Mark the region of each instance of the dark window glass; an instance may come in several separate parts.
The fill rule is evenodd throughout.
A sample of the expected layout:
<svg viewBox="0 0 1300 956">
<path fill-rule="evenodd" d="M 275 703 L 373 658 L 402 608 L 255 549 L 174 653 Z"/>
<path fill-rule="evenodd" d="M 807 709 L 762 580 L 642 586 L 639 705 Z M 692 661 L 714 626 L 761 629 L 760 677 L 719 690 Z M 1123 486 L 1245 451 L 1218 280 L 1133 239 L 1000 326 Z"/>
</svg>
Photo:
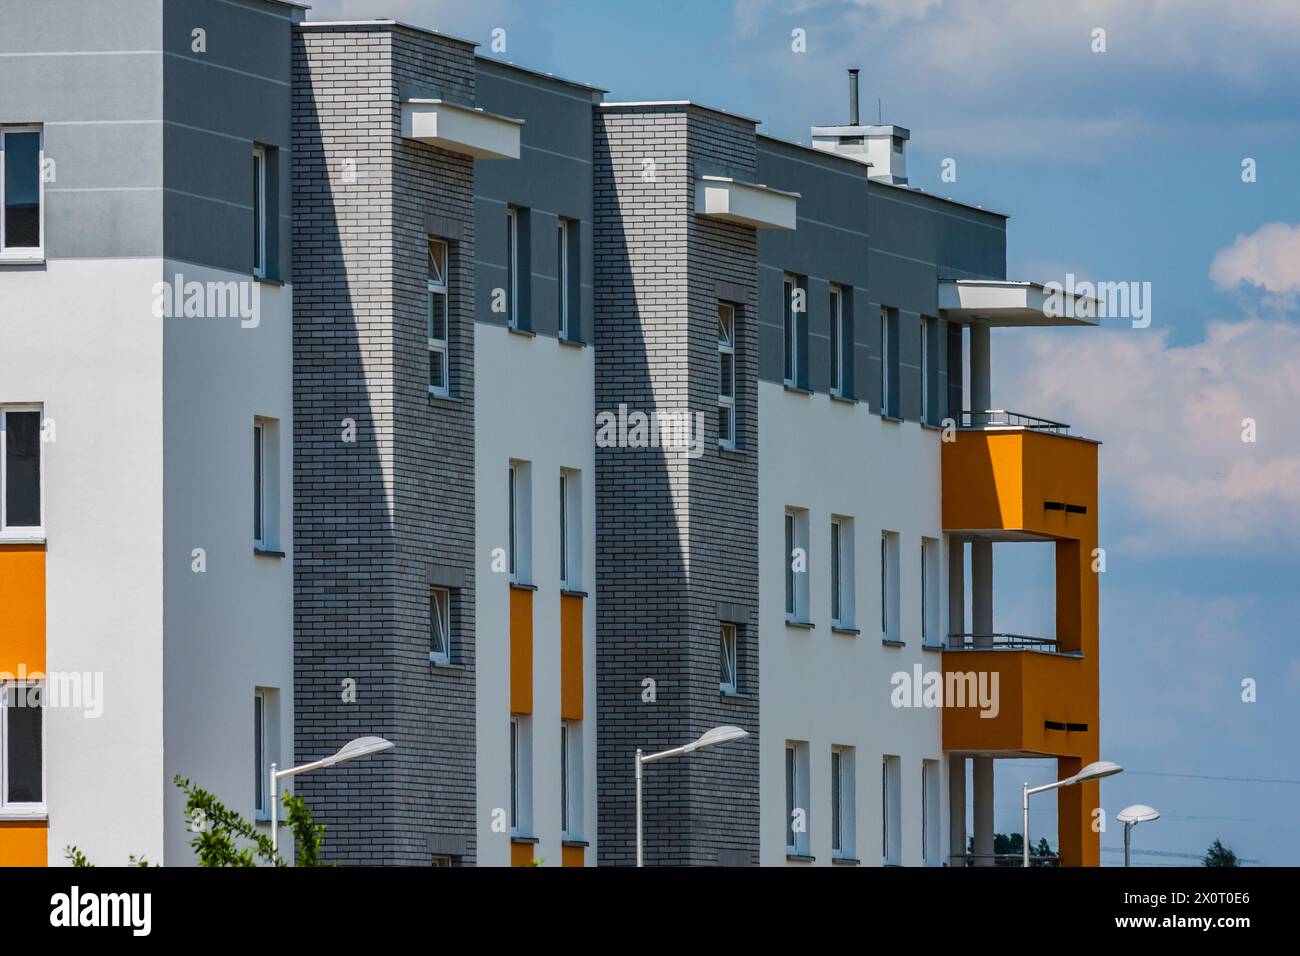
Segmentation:
<svg viewBox="0 0 1300 956">
<path fill-rule="evenodd" d="M 9 527 L 37 527 L 41 526 L 40 425 L 40 412 L 11 412 L 4 414 L 5 446 L 5 464 L 4 485 L 6 510 L 4 524 Z"/>
<path fill-rule="evenodd" d="M 40 133 L 35 131 L 6 133 L 3 138 L 4 160 L 4 243 L 7 248 L 38 248 L 40 244 Z"/>
<path fill-rule="evenodd" d="M 7 695 L 7 766 L 8 803 L 39 803 L 43 801 L 42 770 L 42 692 L 40 688 L 22 686 L 10 688 Z"/>
</svg>

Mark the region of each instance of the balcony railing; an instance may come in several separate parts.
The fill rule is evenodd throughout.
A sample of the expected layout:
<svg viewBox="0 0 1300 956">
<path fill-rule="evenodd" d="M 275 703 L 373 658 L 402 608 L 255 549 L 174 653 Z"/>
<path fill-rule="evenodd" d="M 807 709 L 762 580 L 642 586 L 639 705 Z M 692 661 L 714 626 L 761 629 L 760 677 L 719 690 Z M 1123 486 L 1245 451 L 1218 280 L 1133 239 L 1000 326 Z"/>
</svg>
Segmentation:
<svg viewBox="0 0 1300 956">
<path fill-rule="evenodd" d="M 960 414 L 959 428 L 975 430 L 1016 429 L 1021 428 L 1063 435 L 1068 434 L 1071 427 L 1067 424 L 1007 410 L 987 410 L 983 411 L 963 410 Z"/>
<path fill-rule="evenodd" d="M 1018 853 L 984 854 L 967 853 L 963 854 L 950 855 L 949 865 L 955 867 L 973 867 L 979 865 L 1001 867 L 1023 867 L 1023 855 Z M 1030 867 L 1060 867 L 1059 857 L 1054 855 L 1048 856 L 1038 856 L 1031 853 L 1030 860 Z"/>
<path fill-rule="evenodd" d="M 1075 653 L 1060 651 L 1057 640 L 1048 638 L 1005 633 L 980 634 L 970 633 L 952 633 L 947 636 L 945 650 L 952 651 L 1025 650 L 1047 653 Z"/>
</svg>

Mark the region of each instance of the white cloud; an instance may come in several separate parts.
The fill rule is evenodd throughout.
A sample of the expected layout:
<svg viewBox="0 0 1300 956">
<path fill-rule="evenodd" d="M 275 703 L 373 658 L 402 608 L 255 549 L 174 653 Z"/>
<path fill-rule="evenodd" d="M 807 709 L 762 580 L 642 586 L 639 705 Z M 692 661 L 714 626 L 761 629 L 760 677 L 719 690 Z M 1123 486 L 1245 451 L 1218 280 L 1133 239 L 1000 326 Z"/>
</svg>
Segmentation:
<svg viewBox="0 0 1300 956">
<path fill-rule="evenodd" d="M 1104 502 L 1116 503 L 1127 521 L 1110 526 L 1123 545 L 1146 553 L 1172 554 L 1187 550 L 1284 551 L 1300 545 L 1300 417 L 1294 413 L 1300 390 L 1300 327 L 1291 322 L 1254 320 L 1209 323 L 1201 342 L 1173 345 L 1160 330 L 1012 330 L 998 333 L 995 349 L 995 404 L 1070 422 L 1076 433 L 1101 440 L 1100 481 Z M 1242 442 L 1243 420 L 1256 422 L 1256 442 Z"/>
<path fill-rule="evenodd" d="M 1223 289 L 1232 288 L 1244 283 L 1270 292 L 1283 294 L 1300 292 L 1300 225 L 1290 225 L 1283 223 L 1272 223 L 1263 226 L 1251 235 L 1238 235 L 1232 245 L 1218 252 L 1211 263 L 1210 276 L 1217 286 Z"/>
</svg>

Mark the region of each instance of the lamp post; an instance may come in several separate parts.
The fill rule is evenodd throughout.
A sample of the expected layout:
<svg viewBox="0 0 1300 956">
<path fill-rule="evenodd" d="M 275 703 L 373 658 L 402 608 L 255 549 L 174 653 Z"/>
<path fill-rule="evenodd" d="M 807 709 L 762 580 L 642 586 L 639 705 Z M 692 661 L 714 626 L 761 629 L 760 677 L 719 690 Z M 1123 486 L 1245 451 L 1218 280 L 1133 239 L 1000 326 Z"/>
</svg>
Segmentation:
<svg viewBox="0 0 1300 956">
<path fill-rule="evenodd" d="M 672 757 L 684 755 L 705 747 L 734 741 L 748 736 L 748 732 L 736 726 L 720 726 L 707 731 L 694 741 L 679 747 L 645 756 L 639 747 L 635 754 L 635 785 L 636 797 L 635 818 L 636 840 L 636 867 L 643 867 L 642 779 L 642 765 Z"/>
<path fill-rule="evenodd" d="M 1052 783 L 1032 788 L 1025 781 L 1022 794 L 1023 828 L 1023 867 L 1028 868 L 1030 864 L 1029 797 L 1034 794 L 1057 789 L 1116 774 L 1122 771 L 1121 765 L 1108 761 L 1095 761 L 1085 766 L 1075 775 Z"/>
<path fill-rule="evenodd" d="M 270 765 L 271 825 L 271 835 L 273 852 L 278 850 L 278 786 L 280 780 L 318 769 L 330 767 L 340 763 L 394 749 L 395 745 L 390 741 L 378 736 L 364 736 L 352 740 L 339 749 L 335 754 L 307 764 L 280 770 L 274 762 Z"/>
<path fill-rule="evenodd" d="M 1150 806 L 1138 804 L 1130 806 L 1119 812 L 1116 818 L 1124 824 L 1124 867 L 1130 867 L 1130 830 L 1138 824 L 1157 820 L 1160 816 L 1159 812 Z"/>
</svg>

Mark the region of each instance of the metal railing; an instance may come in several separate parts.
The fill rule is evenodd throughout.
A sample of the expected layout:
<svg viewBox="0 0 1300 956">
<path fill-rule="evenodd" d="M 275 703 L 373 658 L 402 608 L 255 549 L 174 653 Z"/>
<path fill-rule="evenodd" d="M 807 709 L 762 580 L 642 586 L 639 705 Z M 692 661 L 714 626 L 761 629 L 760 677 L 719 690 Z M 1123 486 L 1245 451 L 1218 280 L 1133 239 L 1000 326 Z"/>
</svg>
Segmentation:
<svg viewBox="0 0 1300 956">
<path fill-rule="evenodd" d="M 1058 648 L 1058 643 L 1055 639 L 1006 633 L 979 634 L 971 633 L 949 633 L 947 637 L 945 649 L 951 651 L 976 650 L 1030 650 L 1048 653 L 1062 653 Z"/>
<path fill-rule="evenodd" d="M 1070 425 L 1009 410 L 998 409 L 981 411 L 965 410 L 960 412 L 959 428 L 975 430 L 1010 429 L 1022 428 L 1056 434 L 1069 434 Z"/>
<path fill-rule="evenodd" d="M 1023 867 L 1023 857 L 1021 853 L 983 854 L 968 853 L 949 855 L 949 865 L 953 867 L 973 867 L 979 865 L 999 867 Z M 1060 867 L 1060 862 L 1058 856 L 1038 856 L 1030 854 L 1030 867 Z"/>
</svg>

